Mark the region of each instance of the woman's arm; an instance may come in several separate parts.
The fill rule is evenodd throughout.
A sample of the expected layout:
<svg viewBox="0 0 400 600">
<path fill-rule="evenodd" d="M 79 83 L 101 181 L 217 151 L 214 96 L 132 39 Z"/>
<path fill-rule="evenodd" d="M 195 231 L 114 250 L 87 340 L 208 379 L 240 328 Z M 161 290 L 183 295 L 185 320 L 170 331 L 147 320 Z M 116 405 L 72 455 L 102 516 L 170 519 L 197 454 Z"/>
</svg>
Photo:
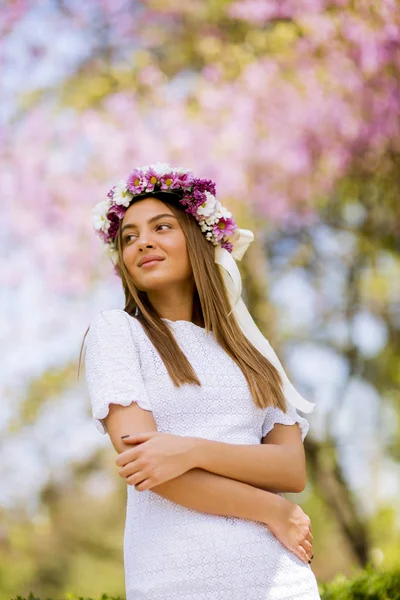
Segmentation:
<svg viewBox="0 0 400 600">
<path fill-rule="evenodd" d="M 256 487 L 205 471 L 197 467 L 175 478 L 153 487 L 152 491 L 180 505 L 202 512 L 218 515 L 237 517 L 268 524 L 278 509 L 283 498 L 273 493 L 261 490 Z M 115 449 L 119 454 L 132 446 L 125 444 L 121 437 L 128 432 L 132 435 L 145 431 L 157 431 L 156 425 L 152 413 L 139 407 L 135 402 L 127 407 L 110 403 L 109 415 L 104 419 L 109 436 Z"/>
<path fill-rule="evenodd" d="M 240 518 L 263 523 L 271 530 L 281 543 L 300 558 L 303 562 L 308 563 L 312 555 L 312 536 L 310 519 L 299 506 L 274 493 L 262 490 L 244 483 L 195 468 L 184 473 L 149 490 L 175 503 L 190 509 L 209 514 Z M 108 433 L 116 451 L 120 453 L 133 446 L 127 446 L 120 438 L 128 433 L 139 433 L 143 431 L 157 431 L 152 413 L 133 403 L 127 407 L 111 404 L 109 413 L 105 420 Z"/>
<path fill-rule="evenodd" d="M 297 424 L 291 425 L 276 424 L 260 445 L 247 445 L 231 444 L 196 438 L 195 447 L 193 454 L 192 468 L 198 468 L 243 482 L 262 489 L 277 492 L 300 492 L 304 490 L 306 483 L 306 464 L 304 448 L 301 438 L 301 432 Z"/>
<path fill-rule="evenodd" d="M 260 522 L 267 526 L 283 545 L 295 554 L 301 560 L 306 563 L 311 562 L 313 537 L 311 530 L 311 522 L 309 518 L 299 506 L 276 494 L 253 487 L 247 484 L 198 469 L 193 469 L 176 478 L 154 487 L 149 491 L 154 492 L 165 498 L 185 507 L 204 513 L 234 517 Z"/>
<path fill-rule="evenodd" d="M 198 468 L 272 492 L 301 492 L 306 486 L 306 460 L 300 430 L 296 425 L 285 425 L 277 423 L 262 440 L 262 444 L 243 445 L 221 442 L 200 438 L 174 435 L 152 431 L 131 434 L 123 441 L 132 448 L 117 459 L 116 464 L 122 467 L 120 475 L 127 478 L 128 482 L 139 486 L 138 490 L 151 489 L 157 485 L 174 478 L 192 469 Z"/>
</svg>

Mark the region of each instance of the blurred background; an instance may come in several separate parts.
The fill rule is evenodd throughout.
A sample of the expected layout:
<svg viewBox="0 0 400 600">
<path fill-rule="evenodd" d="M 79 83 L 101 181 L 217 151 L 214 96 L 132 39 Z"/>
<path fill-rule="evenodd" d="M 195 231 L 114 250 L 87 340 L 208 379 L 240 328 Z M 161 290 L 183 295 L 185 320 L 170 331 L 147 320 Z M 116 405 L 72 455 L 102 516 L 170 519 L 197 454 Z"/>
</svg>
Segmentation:
<svg viewBox="0 0 400 600">
<path fill-rule="evenodd" d="M 2 346 L 0 382 L 0 600 L 32 592 L 46 597 L 71 593 L 87 596 L 124 593 L 122 550 L 126 489 L 114 464 L 115 452 L 107 436 L 101 436 L 92 423 L 83 372 L 78 379 L 78 357 L 85 330 L 99 310 L 125 306 L 120 283 L 91 228 L 91 208 L 135 166 L 160 161 L 192 169 L 199 176 L 216 180 L 218 198 L 232 210 L 240 227 L 253 229 L 257 238 L 240 265 L 244 283 L 244 297 L 255 319 L 276 350 L 296 387 L 315 404 L 306 441 L 308 484 L 303 493 L 289 496 L 311 516 L 314 538 L 313 570 L 321 583 L 342 574 L 350 577 L 364 568 L 390 569 L 400 565 L 400 9 L 397 0 L 237 0 L 84 0 L 3 0 L 0 5 L 1 67 L 0 121 L 1 261 L 0 331 Z"/>
</svg>

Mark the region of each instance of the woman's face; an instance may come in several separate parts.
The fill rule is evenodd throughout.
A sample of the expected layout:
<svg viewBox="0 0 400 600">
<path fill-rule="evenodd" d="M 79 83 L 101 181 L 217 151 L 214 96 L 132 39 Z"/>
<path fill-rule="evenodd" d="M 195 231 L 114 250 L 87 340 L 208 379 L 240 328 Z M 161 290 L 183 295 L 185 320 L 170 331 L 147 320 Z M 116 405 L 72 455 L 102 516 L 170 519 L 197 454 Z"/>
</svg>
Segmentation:
<svg viewBox="0 0 400 600">
<path fill-rule="evenodd" d="M 122 255 L 124 263 L 137 289 L 146 292 L 157 291 L 172 285 L 187 282 L 192 276 L 192 270 L 187 250 L 186 241 L 181 225 L 169 207 L 157 198 L 148 197 L 134 203 L 127 209 L 121 224 L 122 242 Z M 143 262 L 151 257 L 155 258 L 152 262 Z"/>
</svg>

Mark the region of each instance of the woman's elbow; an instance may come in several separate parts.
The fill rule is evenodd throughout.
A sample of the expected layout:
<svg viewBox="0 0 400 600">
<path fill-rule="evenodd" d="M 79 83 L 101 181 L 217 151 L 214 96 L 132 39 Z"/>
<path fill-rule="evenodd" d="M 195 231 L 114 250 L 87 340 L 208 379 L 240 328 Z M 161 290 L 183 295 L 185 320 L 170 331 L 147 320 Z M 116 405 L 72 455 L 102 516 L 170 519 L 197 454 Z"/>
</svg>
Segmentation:
<svg viewBox="0 0 400 600">
<path fill-rule="evenodd" d="M 296 475 L 293 479 L 292 484 L 293 482 L 293 490 L 291 490 L 295 493 L 299 493 L 305 490 L 307 482 L 307 475 L 305 471 L 301 473 L 296 473 Z"/>
</svg>

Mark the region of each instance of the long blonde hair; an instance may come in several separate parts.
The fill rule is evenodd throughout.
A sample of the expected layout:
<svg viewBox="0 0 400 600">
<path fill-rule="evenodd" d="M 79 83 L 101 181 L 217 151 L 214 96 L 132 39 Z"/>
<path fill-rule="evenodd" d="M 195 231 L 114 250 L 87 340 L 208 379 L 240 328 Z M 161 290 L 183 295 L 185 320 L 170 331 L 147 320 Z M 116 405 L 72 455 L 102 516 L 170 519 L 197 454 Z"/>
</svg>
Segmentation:
<svg viewBox="0 0 400 600">
<path fill-rule="evenodd" d="M 274 365 L 255 348 L 242 332 L 236 321 L 230 305 L 225 286 L 218 266 L 214 261 L 214 246 L 206 239 L 194 217 L 186 212 L 177 203 L 172 201 L 170 193 L 154 192 L 145 197 L 156 197 L 167 205 L 178 219 L 186 239 L 187 248 L 195 285 L 193 317 L 205 327 L 206 331 L 212 331 L 216 340 L 240 368 L 247 382 L 256 407 L 263 408 L 270 406 L 278 407 L 286 413 L 286 403 L 282 388 L 282 379 Z M 117 269 L 121 278 L 125 297 L 125 311 L 140 322 L 150 340 L 157 350 L 175 386 L 178 387 L 185 383 L 201 384 L 189 361 L 177 343 L 168 325 L 162 320 L 149 301 L 146 293 L 136 288 L 122 258 L 122 238 L 120 224 L 115 241 L 118 254 Z M 82 350 L 89 327 L 84 336 L 79 356 L 78 377 L 81 363 Z"/>
</svg>

